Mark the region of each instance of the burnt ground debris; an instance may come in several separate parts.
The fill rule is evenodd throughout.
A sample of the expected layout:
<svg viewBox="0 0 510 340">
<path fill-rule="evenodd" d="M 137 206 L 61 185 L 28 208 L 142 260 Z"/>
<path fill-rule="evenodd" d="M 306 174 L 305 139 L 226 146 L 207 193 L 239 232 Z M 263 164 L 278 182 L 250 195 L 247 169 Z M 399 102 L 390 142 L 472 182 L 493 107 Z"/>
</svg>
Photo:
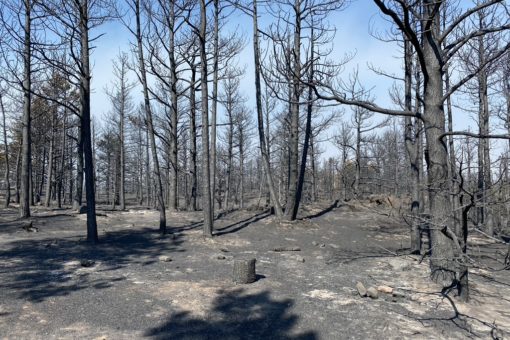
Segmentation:
<svg viewBox="0 0 510 340">
<path fill-rule="evenodd" d="M 490 271 L 489 267 L 497 268 L 498 262 L 492 259 L 503 246 L 475 236 L 471 241 L 472 257 L 482 260 L 485 266 L 471 269 L 471 304 L 464 304 L 441 294 L 441 289 L 430 283 L 426 261 L 420 262 L 420 256 L 408 256 L 408 228 L 369 206 L 350 206 L 326 204 L 305 208 L 299 222 L 277 224 L 268 211 L 232 211 L 218 217 L 215 236 L 211 241 L 202 237 L 200 213 L 181 212 L 169 213 L 169 234 L 162 236 L 157 229 L 157 212 L 135 208 L 126 212 L 106 211 L 98 218 L 101 243 L 93 247 L 85 242 L 85 218 L 68 210 L 38 209 L 31 220 L 38 232 L 23 230 L 14 210 L 3 210 L 0 217 L 0 338 L 71 338 L 136 339 L 140 338 L 171 339 L 350 339 L 423 337 L 452 338 L 489 337 L 507 333 L 510 329 L 510 284 L 508 271 Z M 259 280 L 249 285 L 235 285 L 231 280 L 232 263 L 235 258 L 256 257 Z M 383 294 L 376 300 L 359 298 L 354 287 L 358 281 L 368 286 L 389 285 L 405 293 L 399 298 Z M 273 252 L 280 247 L 300 247 L 300 252 Z"/>
</svg>

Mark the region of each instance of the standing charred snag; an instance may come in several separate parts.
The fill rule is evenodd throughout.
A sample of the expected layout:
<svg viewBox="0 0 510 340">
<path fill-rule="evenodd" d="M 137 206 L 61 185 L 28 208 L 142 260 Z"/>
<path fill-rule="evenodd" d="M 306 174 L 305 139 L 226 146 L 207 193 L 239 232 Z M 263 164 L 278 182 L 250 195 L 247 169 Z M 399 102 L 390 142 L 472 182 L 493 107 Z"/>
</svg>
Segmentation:
<svg viewBox="0 0 510 340">
<path fill-rule="evenodd" d="M 411 198 L 411 205 L 410 209 L 411 215 L 411 254 L 420 254 L 422 245 L 421 240 L 421 234 L 420 227 L 421 223 L 419 219 L 420 207 L 420 175 L 421 169 L 419 166 L 418 158 L 422 156 L 418 151 L 419 128 L 417 121 L 413 122 L 413 117 L 405 117 L 405 144 L 408 155 L 410 161 L 412 181 Z M 405 85 L 405 110 L 409 111 L 413 111 L 412 102 L 412 71 L 413 65 L 412 61 L 413 55 L 412 50 L 412 46 L 408 39 L 404 39 Z"/>
<path fill-rule="evenodd" d="M 150 26 L 150 31 L 153 32 L 148 39 L 148 45 L 149 55 L 148 59 L 149 67 L 148 71 L 157 78 L 157 85 L 153 88 L 149 87 L 148 89 L 151 94 L 159 103 L 163 105 L 168 121 L 168 130 L 169 138 L 162 138 L 166 145 L 166 162 L 165 166 L 169 171 L 166 177 L 167 190 L 168 208 L 172 211 L 178 210 L 178 97 L 178 74 L 176 54 L 176 35 L 179 25 L 176 18 L 180 15 L 179 6 L 175 1 L 158 0 L 152 4 L 148 4 L 147 9 L 147 15 Z"/>
<path fill-rule="evenodd" d="M 235 118 L 236 110 L 239 110 L 240 103 L 242 99 L 239 89 L 240 85 L 240 76 L 243 75 L 234 68 L 232 68 L 226 72 L 221 101 L 225 107 L 225 113 L 227 117 L 227 131 L 225 132 L 226 146 L 226 179 L 225 208 L 228 210 L 231 206 L 231 198 L 234 185 L 234 150 Z"/>
<path fill-rule="evenodd" d="M 197 128 L 196 124 L 197 120 L 196 115 L 196 80 L 196 68 L 193 57 L 193 60 L 190 65 L 191 69 L 191 75 L 189 100 L 190 104 L 190 134 L 191 144 L 190 151 L 191 185 L 191 193 L 190 197 L 191 201 L 190 208 L 193 212 L 197 210 L 198 183 L 198 179 L 197 148 Z"/>
<path fill-rule="evenodd" d="M 301 74 L 301 33 L 302 17 L 301 0 L 295 0 L 293 10 L 295 14 L 294 30 L 293 35 L 292 58 L 287 62 L 292 63 L 292 80 L 290 101 L 290 125 L 289 148 L 289 178 L 288 195 L 285 210 L 285 218 L 290 221 L 295 220 L 297 211 L 299 204 L 300 197 L 298 197 L 299 151 L 299 127 L 300 105 L 300 100 L 302 83 L 300 78 Z"/>
<path fill-rule="evenodd" d="M 60 165 L 60 169 L 57 182 L 57 207 L 62 209 L 62 200 L 64 192 L 63 193 L 64 187 L 64 179 L 66 163 L 66 149 L 67 137 L 66 139 L 67 133 L 67 111 L 65 108 L 64 110 L 62 122 L 62 133 L 61 142 Z M 65 202 L 65 196 L 64 199 Z"/>
<path fill-rule="evenodd" d="M 166 233 L 166 216 L 164 196 L 158 156 L 155 135 L 155 130 L 153 120 L 152 110 L 150 102 L 145 58 L 142 31 L 142 17 L 140 0 L 128 0 L 127 3 L 135 17 L 136 25 L 135 30 L 130 30 L 136 40 L 136 48 L 138 67 L 138 76 L 143 88 L 145 118 L 147 126 L 147 135 L 148 149 L 150 147 L 153 163 L 153 171 L 155 176 L 157 207 L 160 213 L 159 226 L 160 233 Z M 147 190 L 149 190 L 150 184 L 149 175 L 147 170 Z M 145 167 L 149 168 L 149 163 L 147 159 Z M 149 204 L 149 193 L 147 193 L 147 199 Z"/>
<path fill-rule="evenodd" d="M 350 99 L 330 87 L 330 95 L 322 95 L 315 86 L 316 95 L 324 99 L 334 100 L 343 104 L 359 106 L 375 112 L 390 115 L 415 117 L 423 120 L 427 149 L 429 208 L 432 215 L 430 221 L 430 231 L 432 251 L 430 261 L 432 279 L 445 287 L 456 288 L 462 299 L 468 300 L 468 272 L 462 248 L 458 244 L 451 231 L 454 225 L 454 219 L 450 194 L 450 182 L 448 162 L 448 152 L 444 137 L 449 135 L 445 130 L 445 119 L 444 104 L 447 98 L 472 79 L 478 75 L 476 71 L 461 79 L 446 92 L 444 88 L 444 67 L 458 52 L 463 46 L 476 37 L 492 32 L 508 29 L 508 25 L 496 25 L 480 30 L 474 29 L 459 36 L 452 35 L 470 16 L 487 7 L 497 5 L 499 1 L 489 1 L 480 3 L 472 8 L 457 14 L 444 29 L 441 20 L 442 7 L 446 5 L 444 1 L 420 1 L 420 11 L 415 11 L 405 2 L 391 3 L 380 0 L 373 0 L 383 14 L 389 17 L 410 42 L 418 56 L 419 66 L 423 76 L 423 93 L 424 114 L 414 111 L 384 109 L 370 102 Z M 487 62 L 494 61 L 501 57 L 508 49 L 507 45 L 494 54 Z M 491 138 L 491 135 L 479 135 L 455 131 L 449 134 L 473 135 L 476 137 Z M 413 15 L 415 20 L 421 23 L 420 30 L 412 27 L 410 19 Z M 442 47 L 443 42 L 451 38 L 446 49 Z M 477 71 L 481 70 L 486 65 L 479 65 Z"/>
<path fill-rule="evenodd" d="M 32 119 L 31 114 L 32 82 L 31 84 L 32 72 L 31 68 L 32 62 L 32 39 L 31 35 L 32 25 L 32 12 L 33 0 L 24 0 L 24 13 L 25 17 L 24 24 L 24 42 L 23 63 L 24 67 L 23 94 L 23 108 L 22 129 L 21 174 L 20 184 L 21 188 L 20 193 L 21 193 L 19 209 L 21 218 L 26 218 L 30 217 L 30 197 L 31 161 L 32 157 L 31 152 L 31 127 Z"/>
<path fill-rule="evenodd" d="M 50 117 L 51 122 L 50 133 L 50 145 L 48 157 L 48 170 L 46 186 L 45 193 L 45 201 L 44 203 L 46 207 L 50 207 L 54 179 L 53 181 L 54 174 L 53 167 L 54 169 L 55 136 L 56 124 L 55 119 L 56 121 L 56 112 L 50 112 L 51 118 Z M 52 108 L 55 108 L 55 105 L 52 105 Z"/>
<path fill-rule="evenodd" d="M 125 163 L 125 114 L 124 109 L 120 110 L 119 123 L 120 145 L 120 188 L 119 190 L 120 210 L 124 211 L 126 207 L 125 196 L 125 172 L 126 170 Z"/>
<path fill-rule="evenodd" d="M 90 37 L 91 31 L 109 19 L 109 3 L 105 0 L 90 1 L 86 0 L 78 0 L 71 2 L 60 0 L 53 0 L 38 3 L 46 15 L 55 21 L 52 30 L 61 41 L 65 42 L 65 57 L 61 60 L 45 54 L 44 48 L 39 51 L 43 60 L 52 66 L 60 69 L 79 89 L 79 104 L 75 106 L 66 101 L 54 100 L 59 104 L 69 107 L 79 118 L 77 166 L 77 178 L 75 199 L 73 206 L 80 209 L 81 199 L 81 188 L 84 176 L 85 180 L 87 219 L 87 240 L 92 243 L 98 243 L 96 215 L 94 155 L 91 125 L 91 110 L 90 106 L 91 86 L 91 80 L 92 76 L 90 63 L 91 43 L 98 37 Z"/>
<path fill-rule="evenodd" d="M 217 118 L 218 96 L 219 61 L 219 15 L 220 13 L 219 0 L 213 0 L 214 19 L 213 40 L 213 87 L 212 92 L 211 125 L 211 152 L 210 157 L 211 165 L 210 163 L 211 185 L 211 198 L 213 202 L 213 216 L 214 214 L 214 203 L 216 186 L 217 158 Z"/>
<path fill-rule="evenodd" d="M 178 110 L 177 71 L 177 65 L 174 51 L 175 49 L 175 1 L 170 1 L 170 7 L 168 23 L 169 35 L 169 54 L 171 93 L 171 128 L 170 151 L 170 181 L 169 204 L 169 208 L 173 211 L 178 211 L 178 129 Z"/>
<path fill-rule="evenodd" d="M 276 216 L 280 219 L 283 215 L 283 213 L 279 198 L 276 193 L 270 162 L 269 155 L 264 128 L 264 121 L 262 103 L 261 80 L 261 65 L 259 41 L 257 4 L 257 0 L 253 0 L 253 42 L 254 54 L 255 76 L 256 98 L 258 129 L 260 148 L 263 161 L 262 161 L 269 191 L 270 192 L 271 202 L 274 208 Z"/>
<path fill-rule="evenodd" d="M 308 157 L 308 152 L 312 131 L 312 115 L 314 107 L 314 96 L 312 87 L 308 86 L 308 91 L 307 110 L 305 128 L 305 134 L 298 180 L 295 196 L 294 204 L 292 207 L 292 211 L 291 220 L 295 220 L 297 217 L 299 206 L 301 201 Z M 309 56 L 310 64 L 308 65 L 309 71 L 308 83 L 312 83 L 314 78 L 314 69 L 315 65 L 314 61 L 315 55 L 314 50 L 315 46 L 314 43 L 315 39 L 314 35 L 313 22 L 314 18 L 312 17 L 311 39 L 310 46 L 310 58 Z"/>
<path fill-rule="evenodd" d="M 96 220 L 95 183 L 94 172 L 91 127 L 90 97 L 91 91 L 91 86 L 90 82 L 91 78 L 90 63 L 89 32 L 90 28 L 89 21 L 89 14 L 90 8 L 88 0 L 81 0 L 79 7 L 79 25 L 81 50 L 80 91 L 80 106 L 81 128 L 81 136 L 83 141 L 84 165 L 87 212 L 87 241 L 94 243 L 98 242 L 97 224 Z"/>
<path fill-rule="evenodd" d="M 0 91 L 0 111 L 2 112 L 3 134 L 3 138 L 5 158 L 5 169 L 4 178 L 6 187 L 4 207 L 8 209 L 10 202 L 11 198 L 10 189 L 11 191 L 10 179 L 9 148 L 7 136 L 6 115 L 3 99 L 3 95 Z"/>
<path fill-rule="evenodd" d="M 114 176 L 116 180 L 114 181 L 118 194 L 115 194 L 114 205 L 118 195 L 118 203 L 121 210 L 125 210 L 126 206 L 125 190 L 126 174 L 126 147 L 125 143 L 126 135 L 126 118 L 133 112 L 133 106 L 131 101 L 130 92 L 134 85 L 128 81 L 128 56 L 121 53 L 113 63 L 113 73 L 115 78 L 112 89 L 106 91 L 112 104 L 114 114 L 118 120 L 118 134 L 119 138 L 118 157 L 118 170 Z M 118 182 L 116 177 L 119 177 Z"/>
<path fill-rule="evenodd" d="M 82 204 L 83 190 L 84 170 L 83 141 L 82 134 L 79 132 L 76 141 L 76 145 L 77 149 L 76 152 L 76 167 L 75 190 L 73 198 L 73 210 L 79 210 Z M 81 123 L 81 116 L 80 121 Z"/>
<path fill-rule="evenodd" d="M 200 0 L 200 27 L 198 36 L 199 38 L 201 74 L 202 118 L 202 162 L 203 180 L 202 178 L 203 188 L 202 192 L 203 198 L 203 204 L 204 224 L 203 233 L 205 237 L 212 237 L 213 227 L 213 205 L 211 193 L 211 172 L 209 133 L 209 110 L 208 79 L 208 65 L 206 49 L 207 19 L 207 15 L 206 0 Z"/>
<path fill-rule="evenodd" d="M 320 54 L 320 45 L 327 45 L 332 38 L 328 34 L 332 31 L 325 23 L 327 16 L 333 11 L 344 7 L 344 1 L 325 1 L 277 0 L 268 5 L 273 16 L 277 19 L 275 24 L 271 25 L 269 36 L 273 51 L 272 57 L 268 64 L 268 70 L 265 74 L 266 85 L 271 87 L 274 95 L 288 105 L 287 117 L 282 117 L 288 136 L 284 143 L 286 151 L 287 167 L 287 174 L 283 176 L 287 180 L 285 213 L 284 218 L 290 221 L 295 220 L 298 212 L 304 185 L 312 125 L 311 121 L 313 106 L 310 102 L 313 95 L 312 91 L 305 92 L 306 86 L 314 72 L 315 63 L 312 58 L 319 60 L 328 56 Z M 300 115 L 303 105 L 302 101 L 307 103 L 307 116 L 304 127 L 300 127 Z M 334 73 L 335 66 L 331 67 L 325 63 L 321 62 L 320 67 L 330 71 L 328 78 Z M 304 132 L 303 150 L 300 155 L 301 128 Z M 306 48 L 310 49 L 310 53 L 305 53 Z M 303 162 L 300 166 L 300 156 Z"/>
</svg>

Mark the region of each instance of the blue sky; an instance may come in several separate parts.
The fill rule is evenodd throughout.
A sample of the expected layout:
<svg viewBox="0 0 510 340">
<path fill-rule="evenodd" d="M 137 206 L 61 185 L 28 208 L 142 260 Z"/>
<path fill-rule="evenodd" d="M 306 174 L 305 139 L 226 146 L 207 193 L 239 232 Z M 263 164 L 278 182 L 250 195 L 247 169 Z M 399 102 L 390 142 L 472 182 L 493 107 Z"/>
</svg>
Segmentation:
<svg viewBox="0 0 510 340">
<path fill-rule="evenodd" d="M 401 61 L 394 59 L 392 53 L 397 52 L 386 43 L 379 42 L 369 35 L 369 22 L 373 21 L 377 27 L 382 28 L 387 25 L 377 14 L 377 9 L 371 1 L 370 0 L 355 1 L 344 10 L 330 16 L 330 21 L 337 29 L 333 59 L 342 57 L 345 53 L 356 52 L 356 56 L 346 71 L 351 67 L 359 66 L 360 74 L 368 87 L 377 86 L 374 93 L 380 93 L 383 100 L 388 83 L 385 79 L 377 79 L 366 67 L 366 63 L 370 62 L 390 70 L 398 70 Z M 92 83 L 94 91 L 91 102 L 93 113 L 99 118 L 101 114 L 109 109 L 108 99 L 104 93 L 104 87 L 111 83 L 112 61 L 120 51 L 129 51 L 129 41 L 131 37 L 125 28 L 119 22 L 112 22 L 98 28 L 95 33 L 106 33 L 97 43 L 92 56 L 93 64 L 93 74 Z M 246 78 L 243 82 L 247 94 L 253 83 L 253 58 L 251 40 L 252 28 L 250 19 L 242 14 L 232 16 L 228 29 L 236 29 L 242 31 L 248 40 L 246 47 L 239 57 L 239 66 L 246 66 Z"/>
<path fill-rule="evenodd" d="M 378 9 L 371 0 L 352 1 L 343 11 L 336 12 L 329 17 L 329 21 L 337 30 L 334 42 L 334 48 L 331 58 L 338 61 L 347 53 L 355 53 L 354 59 L 346 66 L 343 75 L 347 76 L 354 68 L 358 68 L 361 81 L 367 89 L 371 89 L 376 102 L 382 106 L 392 106 L 388 94 L 388 90 L 392 85 L 393 81 L 383 77 L 375 75 L 368 67 L 369 63 L 384 70 L 389 73 L 401 74 L 402 59 L 399 55 L 400 49 L 393 43 L 382 42 L 371 36 L 370 31 L 376 30 L 382 32 L 389 28 L 390 24 L 380 15 Z M 91 102 L 93 115 L 100 126 L 102 116 L 111 108 L 108 99 L 104 92 L 104 88 L 110 84 L 112 72 L 112 61 L 120 51 L 129 51 L 130 33 L 119 23 L 113 22 L 100 27 L 96 33 L 107 33 L 97 43 L 92 57 L 93 63 L 93 76 L 92 80 L 93 92 Z M 227 29 L 233 29 L 243 32 L 247 40 L 247 45 L 238 58 L 239 66 L 246 66 L 246 74 L 241 83 L 243 92 L 249 98 L 248 105 L 254 109 L 255 104 L 253 96 L 253 54 L 251 42 L 252 26 L 250 18 L 242 14 L 235 14 L 231 19 Z M 455 123 L 458 129 L 464 129 L 473 124 L 465 117 L 460 116 Z M 337 151 L 328 144 L 326 156 L 332 155 Z M 135 88 L 136 93 L 133 94 L 136 100 L 140 98 L 140 89 Z M 329 135 L 334 133 L 335 128 L 328 130 Z M 344 119 L 349 120 L 347 108 Z M 263 17 L 261 26 L 268 22 Z"/>
</svg>

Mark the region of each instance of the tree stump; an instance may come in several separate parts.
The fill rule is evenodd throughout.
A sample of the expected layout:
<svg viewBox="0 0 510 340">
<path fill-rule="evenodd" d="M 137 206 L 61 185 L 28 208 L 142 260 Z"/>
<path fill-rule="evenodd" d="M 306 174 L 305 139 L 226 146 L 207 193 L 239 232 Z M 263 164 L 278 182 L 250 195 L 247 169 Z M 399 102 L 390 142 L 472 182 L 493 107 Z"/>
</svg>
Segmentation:
<svg viewBox="0 0 510 340">
<path fill-rule="evenodd" d="M 256 259 L 244 259 L 242 260 L 235 260 L 233 270 L 233 281 L 238 284 L 247 284 L 252 283 L 256 281 L 256 272 L 255 267 Z"/>
</svg>

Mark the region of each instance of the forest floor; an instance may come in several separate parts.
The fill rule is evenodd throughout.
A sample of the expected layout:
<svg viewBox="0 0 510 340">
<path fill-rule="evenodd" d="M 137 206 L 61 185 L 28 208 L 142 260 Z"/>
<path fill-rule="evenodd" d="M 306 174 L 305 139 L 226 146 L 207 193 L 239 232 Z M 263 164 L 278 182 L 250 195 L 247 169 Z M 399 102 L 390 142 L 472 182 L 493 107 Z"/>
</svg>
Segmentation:
<svg viewBox="0 0 510 340">
<path fill-rule="evenodd" d="M 305 206 L 300 221 L 280 225 L 265 211 L 248 210 L 225 213 L 216 221 L 216 236 L 212 239 L 202 238 L 201 213 L 180 212 L 167 214 L 170 233 L 163 237 L 157 232 L 157 212 L 140 208 L 123 212 L 102 210 L 98 220 L 101 244 L 92 247 L 85 242 L 85 217 L 68 210 L 36 208 L 32 220 L 37 232 L 29 232 L 22 228 L 25 222 L 17 220 L 15 209 L 0 209 L 0 339 L 302 339 L 427 339 L 504 338 L 510 336 L 510 276 L 508 270 L 493 271 L 488 268 L 500 268 L 505 246 L 480 237 L 470 238 L 471 256 L 481 262 L 484 268 L 470 269 L 471 302 L 466 304 L 441 294 L 441 289 L 429 281 L 427 259 L 408 255 L 408 228 L 392 219 L 390 209 L 373 203 Z M 247 285 L 235 285 L 231 280 L 233 260 L 239 258 L 257 258 L 258 281 Z M 355 287 L 358 281 L 368 287 L 388 286 L 395 289 L 396 295 L 381 293 L 378 299 L 359 297 Z M 301 249 L 297 251 L 274 251 L 281 247 Z"/>
</svg>

